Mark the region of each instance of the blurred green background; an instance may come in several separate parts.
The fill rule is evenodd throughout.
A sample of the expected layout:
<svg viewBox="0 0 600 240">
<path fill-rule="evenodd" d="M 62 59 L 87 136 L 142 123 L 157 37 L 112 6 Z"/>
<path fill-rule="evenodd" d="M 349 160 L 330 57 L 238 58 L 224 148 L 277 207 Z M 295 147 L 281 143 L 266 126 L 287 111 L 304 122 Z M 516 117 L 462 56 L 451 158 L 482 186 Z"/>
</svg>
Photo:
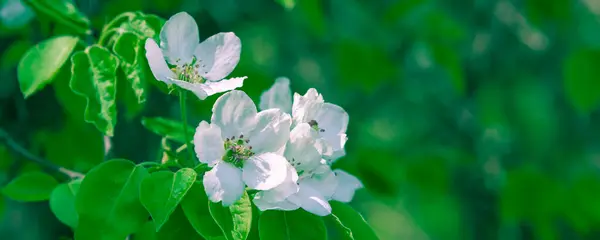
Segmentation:
<svg viewBox="0 0 600 240">
<path fill-rule="evenodd" d="M 96 31 L 120 12 L 139 10 L 166 18 L 180 11 L 191 13 L 198 23 L 202 40 L 220 31 L 233 31 L 242 39 L 241 62 L 231 76 L 249 76 L 243 89 L 256 101 L 278 76 L 289 76 L 293 91 L 303 94 L 310 87 L 318 89 L 327 101 L 343 106 L 350 114 L 348 154 L 335 165 L 357 175 L 367 187 L 357 193 L 351 205 L 360 211 L 382 239 L 600 239 L 600 11 L 600 1 L 596 0 L 306 0 L 126 0 L 75 0 L 78 9 L 90 18 Z M 30 151 L 51 161 L 84 172 L 104 158 L 104 139 L 92 125 L 83 122 L 80 99 L 72 99 L 67 88 L 68 74 L 61 72 L 51 86 L 24 101 L 16 77 L 16 67 L 21 56 L 32 45 L 51 36 L 64 34 L 64 28 L 22 7 L 19 0 L 0 0 L 0 126 Z M 179 117 L 177 96 L 165 94 L 154 87 L 145 108 L 136 112 L 119 105 L 119 117 L 109 156 L 144 161 L 157 159 L 160 138 L 142 127 L 139 120 L 144 116 Z M 52 216 L 47 202 L 25 204 L 3 199 L 1 210 L 0 239 L 12 240 L 55 239 L 72 234 Z M 5 184 L 21 172 L 39 168 L 0 146 L 0 184 Z M 189 107 L 191 125 L 210 117 L 210 109 L 218 95 L 203 101 L 193 101 Z"/>
</svg>

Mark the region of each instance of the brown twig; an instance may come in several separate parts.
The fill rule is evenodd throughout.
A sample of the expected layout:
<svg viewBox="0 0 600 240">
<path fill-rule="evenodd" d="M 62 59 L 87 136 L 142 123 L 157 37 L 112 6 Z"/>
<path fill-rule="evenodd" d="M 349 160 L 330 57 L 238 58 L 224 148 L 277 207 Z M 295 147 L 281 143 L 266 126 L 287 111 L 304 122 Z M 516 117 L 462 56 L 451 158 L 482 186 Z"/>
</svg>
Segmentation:
<svg viewBox="0 0 600 240">
<path fill-rule="evenodd" d="M 31 153 L 13 140 L 8 133 L 4 130 L 0 128 L 0 141 L 3 141 L 6 145 L 8 147 L 15 152 L 21 155 L 27 159 L 36 163 L 50 170 L 59 172 L 73 179 L 79 178 L 83 178 L 84 174 L 71 170 L 65 168 L 54 164 L 49 161 L 35 155 Z"/>
</svg>

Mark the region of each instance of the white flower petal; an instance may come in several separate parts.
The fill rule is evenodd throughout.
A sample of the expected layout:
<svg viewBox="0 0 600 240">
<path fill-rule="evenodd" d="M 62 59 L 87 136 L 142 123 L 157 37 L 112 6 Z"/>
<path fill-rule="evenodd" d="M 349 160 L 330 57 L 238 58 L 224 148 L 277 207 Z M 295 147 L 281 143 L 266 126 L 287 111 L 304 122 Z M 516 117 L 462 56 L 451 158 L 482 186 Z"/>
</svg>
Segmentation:
<svg viewBox="0 0 600 240">
<path fill-rule="evenodd" d="M 183 89 L 193 92 L 200 100 L 204 100 L 207 97 L 206 92 L 204 92 L 201 86 L 203 84 L 196 83 L 192 83 L 185 81 L 172 78 L 169 78 L 169 82 L 168 83 L 174 84 Z"/>
<path fill-rule="evenodd" d="M 213 202 L 217 202 L 222 201 L 223 206 L 228 206 L 240 199 L 244 191 L 244 184 L 242 180 L 242 171 L 234 166 L 234 165 L 221 161 L 213 167 L 213 169 L 205 173 L 203 180 L 203 184 L 208 197 Z"/>
<path fill-rule="evenodd" d="M 249 136 L 249 145 L 252 146 L 255 153 L 270 152 L 275 152 L 285 145 L 290 135 L 291 118 L 288 114 L 283 112 L 279 109 L 268 109 L 258 113 L 256 117 L 257 121 L 254 129 Z"/>
<path fill-rule="evenodd" d="M 306 111 L 307 104 L 314 103 L 323 103 L 324 101 L 322 95 L 320 95 L 313 87 L 306 92 L 304 96 L 302 96 L 297 93 L 294 94 L 294 97 L 292 109 L 292 115 L 295 122 L 301 122 L 301 119 L 303 119 Z"/>
<path fill-rule="evenodd" d="M 338 185 L 335 192 L 332 197 L 332 199 L 342 202 L 350 202 L 352 199 L 356 190 L 362 188 L 363 184 L 354 176 L 340 169 L 333 170 L 334 171 L 338 180 Z"/>
<path fill-rule="evenodd" d="M 237 90 L 233 90 L 224 94 L 218 98 L 213 106 L 212 111 L 211 123 L 216 124 L 221 128 L 223 138 L 230 138 L 233 136 L 237 137 L 240 135 L 249 135 L 250 131 L 255 127 L 257 111 L 256 106 L 246 93 Z"/>
<path fill-rule="evenodd" d="M 200 60 L 199 64 L 200 66 L 199 70 L 202 77 L 210 81 L 217 81 L 226 77 L 231 73 L 239 62 L 241 50 L 241 40 L 232 32 L 228 32 L 224 33 L 218 33 L 208 38 L 198 45 L 196 47 L 194 51 L 196 58 Z"/>
<path fill-rule="evenodd" d="M 248 77 L 235 77 L 237 78 L 224 79 L 220 81 L 216 82 L 206 82 L 200 86 L 201 89 L 207 97 L 215 94 L 232 90 L 243 86 L 243 82 Z M 200 99 L 203 100 L 203 98 Z"/>
<path fill-rule="evenodd" d="M 242 86 L 244 80 L 248 77 L 239 77 L 237 78 L 233 78 L 216 82 L 196 83 L 192 83 L 185 81 L 170 78 L 168 83 L 174 84 L 182 88 L 190 91 L 194 93 L 200 100 L 204 100 L 207 97 L 213 95 L 217 93 L 229 91 Z"/>
<path fill-rule="evenodd" d="M 266 199 L 256 195 L 253 200 L 253 201 L 259 210 L 263 211 L 270 210 L 277 210 L 290 211 L 298 209 L 299 207 L 298 205 L 294 204 L 287 200 L 285 200 L 277 202 L 271 202 L 266 200 Z"/>
<path fill-rule="evenodd" d="M 260 201 L 275 202 L 280 202 L 285 200 L 289 196 L 298 192 L 299 188 L 297 184 L 298 179 L 298 175 L 296 171 L 290 164 L 286 162 L 287 171 L 287 175 L 285 180 L 279 185 L 272 189 L 258 192 L 256 196 L 262 200 Z"/>
<path fill-rule="evenodd" d="M 329 103 L 311 103 L 306 105 L 307 110 L 301 122 L 308 122 L 312 120 L 316 121 L 320 130 L 319 135 L 327 141 L 332 147 L 334 152 L 343 148 L 342 142 L 345 144 L 345 139 L 340 135 L 346 132 L 349 120 L 349 117 L 346 111 L 342 108 L 336 105 Z"/>
<path fill-rule="evenodd" d="M 151 70 L 153 74 L 156 79 L 164 82 L 169 84 L 172 82 L 168 79 L 176 77 L 175 75 L 169 68 L 160 49 L 157 44 L 152 38 L 148 38 L 145 43 L 146 57 Z"/>
<path fill-rule="evenodd" d="M 300 186 L 299 192 L 295 194 L 288 197 L 288 201 L 294 204 L 298 205 L 307 211 L 320 216 L 325 216 L 331 214 L 331 207 L 325 197 L 320 194 L 317 190 L 305 184 L 300 183 L 299 188 Z"/>
<path fill-rule="evenodd" d="M 244 162 L 242 177 L 247 186 L 252 189 L 261 190 L 269 190 L 281 184 L 286 178 L 287 172 L 286 161 L 284 157 L 273 153 L 265 153 L 257 155 L 251 157 Z"/>
<path fill-rule="evenodd" d="M 275 80 L 275 82 L 271 88 L 261 94 L 259 109 L 264 110 L 274 108 L 278 108 L 287 113 L 291 114 L 292 110 L 292 95 L 290 87 L 290 80 L 285 77 L 280 77 Z"/>
<path fill-rule="evenodd" d="M 346 155 L 346 153 L 344 147 L 348 139 L 346 134 L 339 134 L 338 137 L 340 138 L 339 142 L 335 142 L 336 144 L 339 143 L 340 148 L 335 150 L 332 154 L 326 156 L 328 159 L 330 164 L 332 164 L 336 160 Z"/>
<path fill-rule="evenodd" d="M 315 146 L 318 152 L 325 157 L 329 157 L 334 155 L 334 151 L 332 147 L 325 139 L 319 138 L 315 141 Z"/>
<path fill-rule="evenodd" d="M 202 121 L 198 126 L 195 133 L 193 142 L 195 151 L 198 158 L 201 162 L 211 165 L 213 165 L 222 158 L 225 152 L 224 147 L 224 143 L 222 139 L 221 132 L 220 128 L 214 124 L 209 124 L 205 121 Z"/>
<path fill-rule="evenodd" d="M 185 12 L 180 12 L 168 19 L 161 30 L 160 35 L 160 45 L 168 62 L 173 65 L 182 65 L 186 63 L 190 63 L 192 59 L 194 51 L 199 42 L 199 34 L 198 27 L 193 17 Z M 178 63 L 177 60 L 181 60 Z"/>
<path fill-rule="evenodd" d="M 310 127 L 308 123 L 303 123 L 296 126 L 290 133 L 290 138 L 285 150 L 284 155 L 296 169 L 298 171 L 309 171 L 320 165 L 321 155 L 315 147 L 315 140 L 319 137 L 315 130 Z"/>
<path fill-rule="evenodd" d="M 334 173 L 328 165 L 322 165 L 314 170 L 314 174 L 309 177 L 306 177 L 299 181 L 301 182 L 299 183 L 309 186 L 313 189 L 317 190 L 325 199 L 330 199 L 335 192 L 338 186 L 338 179 Z"/>
</svg>

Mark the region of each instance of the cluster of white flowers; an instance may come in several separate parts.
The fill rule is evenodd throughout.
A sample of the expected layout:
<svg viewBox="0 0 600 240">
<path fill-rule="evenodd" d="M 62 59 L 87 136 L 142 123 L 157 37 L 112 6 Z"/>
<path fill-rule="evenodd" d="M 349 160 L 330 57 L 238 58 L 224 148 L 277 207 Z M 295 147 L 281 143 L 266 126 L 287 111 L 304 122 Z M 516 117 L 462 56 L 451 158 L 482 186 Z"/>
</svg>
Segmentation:
<svg viewBox="0 0 600 240">
<path fill-rule="evenodd" d="M 213 107 L 210 123 L 203 121 L 197 126 L 193 141 L 197 159 L 213 168 L 204 174 L 203 185 L 210 200 L 228 206 L 240 199 L 246 188 L 257 190 L 252 202 L 262 211 L 271 209 L 290 210 L 301 208 L 323 217 L 331 213 L 330 200 L 349 202 L 362 184 L 357 178 L 339 169 L 332 170 L 331 164 L 345 154 L 344 146 L 347 140 L 346 132 L 349 118 L 345 110 L 338 106 L 324 101 L 323 97 L 314 89 L 309 89 L 305 95 L 294 93 L 293 100 L 288 78 L 278 78 L 273 86 L 262 94 L 260 101 L 260 113 L 253 101 L 244 92 L 234 89 L 241 86 L 245 77 L 223 80 L 235 67 L 239 60 L 241 45 L 239 38 L 232 33 L 219 33 L 198 44 L 198 31 L 194 19 L 186 13 L 178 13 L 168 20 L 162 30 L 160 48 L 152 38 L 146 41 L 147 57 L 154 76 L 161 81 L 192 91 L 201 99 L 216 93 L 229 91 L 218 98 Z"/>
</svg>

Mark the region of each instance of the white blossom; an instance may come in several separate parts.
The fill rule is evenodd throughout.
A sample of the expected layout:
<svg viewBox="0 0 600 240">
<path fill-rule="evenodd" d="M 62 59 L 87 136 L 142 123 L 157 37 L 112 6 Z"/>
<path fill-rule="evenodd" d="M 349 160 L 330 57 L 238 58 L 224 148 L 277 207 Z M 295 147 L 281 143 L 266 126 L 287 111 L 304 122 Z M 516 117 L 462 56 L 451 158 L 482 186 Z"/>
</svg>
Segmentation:
<svg viewBox="0 0 600 240">
<path fill-rule="evenodd" d="M 221 201 L 224 206 L 228 206 L 238 200 L 243 194 L 245 184 L 251 189 L 262 190 L 270 190 L 280 185 L 289 177 L 287 173 L 290 165 L 284 157 L 275 152 L 284 146 L 290 135 L 291 117 L 278 109 L 271 109 L 258 112 L 252 100 L 242 91 L 234 90 L 219 97 L 214 104 L 212 111 L 211 123 L 202 121 L 197 128 L 194 137 L 195 151 L 199 160 L 214 168 L 205 174 L 203 181 L 206 193 L 211 201 L 216 202 Z"/>
<path fill-rule="evenodd" d="M 325 102 L 322 95 L 318 93 L 316 89 L 312 88 L 307 91 L 304 96 L 294 92 L 292 104 L 286 99 L 291 99 L 291 92 L 289 88 L 289 79 L 285 78 L 278 78 L 273 86 L 262 94 L 260 105 L 261 109 L 277 108 L 292 114 L 293 122 L 293 126 L 303 123 L 307 123 L 317 131 L 320 139 L 320 147 L 325 159 L 332 162 L 344 156 L 345 152 L 344 148 L 347 138 L 346 132 L 349 120 L 349 116 L 345 110 L 339 106 L 334 104 Z"/>
<path fill-rule="evenodd" d="M 174 84 L 193 93 L 202 100 L 211 95 L 232 90 L 242 86 L 246 77 L 238 77 L 224 80 L 234 69 L 240 59 L 241 45 L 240 39 L 233 32 L 218 33 L 199 43 L 199 32 L 195 20 L 188 14 L 183 11 L 172 16 L 164 25 L 160 33 L 160 47 L 152 38 L 148 38 L 145 43 L 146 55 L 149 65 L 155 78 L 168 84 Z"/>
<path fill-rule="evenodd" d="M 356 190 L 363 187 L 362 183 L 355 177 L 340 169 L 331 170 L 331 163 L 336 159 L 344 155 L 344 146 L 347 138 L 345 133 L 348 122 L 348 115 L 342 108 L 336 105 L 324 102 L 323 97 L 314 89 L 309 89 L 305 95 L 294 94 L 294 100 L 292 104 L 286 103 L 286 99 L 291 99 L 288 80 L 284 78 L 279 78 L 274 85 L 261 96 L 261 109 L 286 109 L 291 111 L 294 122 L 294 127 L 290 134 L 290 138 L 282 152 L 291 165 L 288 169 L 288 176 L 283 183 L 273 189 L 257 193 L 253 200 L 259 209 L 263 211 L 270 209 L 293 210 L 300 208 L 320 216 L 325 216 L 331 213 L 331 207 L 327 201 L 332 200 L 347 202 L 351 201 Z"/>
</svg>

